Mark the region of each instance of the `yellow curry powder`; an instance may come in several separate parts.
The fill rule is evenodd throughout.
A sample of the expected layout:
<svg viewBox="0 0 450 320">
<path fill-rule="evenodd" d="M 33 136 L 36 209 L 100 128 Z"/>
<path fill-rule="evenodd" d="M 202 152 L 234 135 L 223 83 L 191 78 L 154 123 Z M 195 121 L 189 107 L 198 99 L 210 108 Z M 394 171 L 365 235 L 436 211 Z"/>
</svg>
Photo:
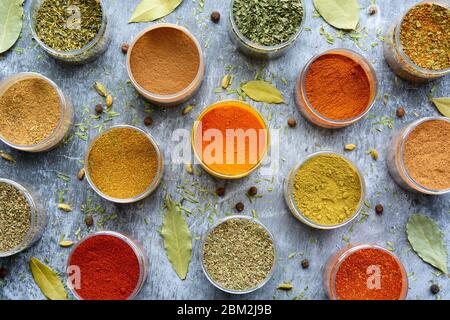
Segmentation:
<svg viewBox="0 0 450 320">
<path fill-rule="evenodd" d="M 155 148 L 146 135 L 132 128 L 114 128 L 99 136 L 93 144 L 88 157 L 88 172 L 91 182 L 103 193 L 110 197 L 118 199 L 128 199 L 139 195 L 146 191 L 153 181 L 157 173 L 158 167 L 158 157 Z"/>
<path fill-rule="evenodd" d="M 340 156 L 332 154 L 320 154 L 306 161 L 298 170 L 295 174 L 293 192 L 294 200 L 297 206 L 306 218 L 318 224 L 331 226 L 342 223 L 350 219 L 354 214 L 358 208 L 362 195 L 362 189 L 360 177 L 352 164 Z"/>
</svg>

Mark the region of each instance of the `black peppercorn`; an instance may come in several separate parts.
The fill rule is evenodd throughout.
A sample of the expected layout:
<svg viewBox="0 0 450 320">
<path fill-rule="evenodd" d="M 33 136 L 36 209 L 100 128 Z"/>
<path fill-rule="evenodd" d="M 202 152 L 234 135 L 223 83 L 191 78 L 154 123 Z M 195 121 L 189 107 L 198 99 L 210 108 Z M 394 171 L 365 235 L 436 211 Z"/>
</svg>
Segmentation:
<svg viewBox="0 0 450 320">
<path fill-rule="evenodd" d="M 220 13 L 217 11 L 213 11 L 211 15 L 211 20 L 212 22 L 217 23 L 220 21 Z"/>
<path fill-rule="evenodd" d="M 220 187 L 216 190 L 216 194 L 221 197 L 225 195 L 225 189 L 224 187 Z"/>
<path fill-rule="evenodd" d="M 101 104 L 97 104 L 95 107 L 95 111 L 97 114 L 101 114 L 103 111 L 103 106 Z"/>
<path fill-rule="evenodd" d="M 432 294 L 436 294 L 440 292 L 440 288 L 437 284 L 433 284 L 432 286 L 431 284 L 430 290 Z"/>
<path fill-rule="evenodd" d="M 144 124 L 147 126 L 151 126 L 153 123 L 153 118 L 152 120 L 151 116 L 147 116 L 144 120 Z"/>
<path fill-rule="evenodd" d="M 7 269 L 2 267 L 0 267 L 0 279 L 4 279 L 7 275 Z"/>
<path fill-rule="evenodd" d="M 405 116 L 406 112 L 405 112 L 404 108 L 400 107 L 396 110 L 396 114 L 398 118 L 403 118 Z"/>
<path fill-rule="evenodd" d="M 256 195 L 258 191 L 257 192 L 257 187 L 253 186 L 248 190 L 248 195 L 250 196 L 254 196 Z"/>
<path fill-rule="evenodd" d="M 129 48 L 129 44 L 127 43 L 123 43 L 121 47 L 122 53 L 126 54 L 127 53 Z"/>
<path fill-rule="evenodd" d="M 309 261 L 306 259 L 305 259 L 301 261 L 301 265 L 303 269 L 307 269 L 309 266 Z"/>
<path fill-rule="evenodd" d="M 289 127 L 295 127 L 297 123 L 295 119 L 293 118 L 289 118 L 287 122 Z"/>
<path fill-rule="evenodd" d="M 377 204 L 375 207 L 375 210 L 376 214 L 381 215 L 382 215 L 382 214 L 384 210 L 383 206 L 381 204 Z"/>
<path fill-rule="evenodd" d="M 93 225 L 94 221 L 93 217 L 91 215 L 87 215 L 85 218 L 85 224 L 89 227 Z"/>
<path fill-rule="evenodd" d="M 237 203 L 235 207 L 238 212 L 242 212 L 244 209 L 244 204 L 242 202 L 238 202 L 240 203 Z"/>
</svg>

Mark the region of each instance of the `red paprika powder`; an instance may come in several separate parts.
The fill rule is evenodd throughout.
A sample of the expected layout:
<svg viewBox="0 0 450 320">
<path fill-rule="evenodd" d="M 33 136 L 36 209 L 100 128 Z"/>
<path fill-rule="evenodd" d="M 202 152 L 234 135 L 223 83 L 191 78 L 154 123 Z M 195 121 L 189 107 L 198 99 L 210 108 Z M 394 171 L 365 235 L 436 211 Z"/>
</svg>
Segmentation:
<svg viewBox="0 0 450 320">
<path fill-rule="evenodd" d="M 132 247 L 124 240 L 122 235 L 116 236 L 112 234 L 99 233 L 99 234 L 88 237 L 74 249 L 69 259 L 69 264 L 68 275 L 74 291 L 82 300 L 126 300 L 131 296 L 139 284 L 140 278 L 140 266 L 138 257 Z M 77 287 L 76 277 L 77 269 L 79 270 L 79 286 Z"/>
</svg>

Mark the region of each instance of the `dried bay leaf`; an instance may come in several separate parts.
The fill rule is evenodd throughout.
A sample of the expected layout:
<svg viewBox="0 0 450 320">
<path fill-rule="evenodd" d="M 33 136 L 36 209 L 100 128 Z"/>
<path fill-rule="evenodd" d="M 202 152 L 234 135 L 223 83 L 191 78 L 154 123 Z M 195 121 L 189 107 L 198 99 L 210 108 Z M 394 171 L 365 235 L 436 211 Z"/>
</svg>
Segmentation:
<svg viewBox="0 0 450 320">
<path fill-rule="evenodd" d="M 313 2 L 316 9 L 326 22 L 332 26 L 339 29 L 351 30 L 355 30 L 359 22 L 360 8 L 357 0 L 314 0 Z"/>
<path fill-rule="evenodd" d="M 131 18 L 130 17 L 129 23 L 138 22 L 148 22 L 156 20 L 165 16 L 172 12 L 181 4 L 183 0 L 142 0 L 138 5 L 134 11 Z"/>
<path fill-rule="evenodd" d="M 270 103 L 274 103 L 278 104 L 284 102 L 284 98 L 281 92 L 275 87 L 271 84 L 265 81 L 261 80 L 254 80 L 248 82 L 241 86 L 241 88 L 247 96 L 256 101 L 261 102 Z"/>
<path fill-rule="evenodd" d="M 407 233 L 408 239 L 414 251 L 425 261 L 446 274 L 448 274 L 447 259 L 447 251 L 444 242 L 442 233 L 436 224 L 431 218 L 421 215 L 413 214 L 407 224 Z"/>
<path fill-rule="evenodd" d="M 23 19 L 23 4 L 24 0 L 1 0 L 0 3 L 0 54 L 8 50 L 15 44 L 19 37 L 22 29 Z"/>
<path fill-rule="evenodd" d="M 443 97 L 439 98 L 432 98 L 432 102 L 434 103 L 436 107 L 443 116 L 450 118 L 450 97 Z"/>
<path fill-rule="evenodd" d="M 34 279 L 36 283 L 39 287 L 42 292 L 48 299 L 53 300 L 68 300 L 67 293 L 63 284 L 55 272 L 37 258 L 33 257 L 30 260 L 30 268 Z"/>
<path fill-rule="evenodd" d="M 173 268 L 182 281 L 185 279 L 188 271 L 192 253 L 192 239 L 190 231 L 177 203 L 171 199 L 171 198 L 168 194 L 165 199 L 166 212 L 163 223 L 161 234 L 163 238 L 164 245 L 168 258 L 171 263 Z"/>
</svg>

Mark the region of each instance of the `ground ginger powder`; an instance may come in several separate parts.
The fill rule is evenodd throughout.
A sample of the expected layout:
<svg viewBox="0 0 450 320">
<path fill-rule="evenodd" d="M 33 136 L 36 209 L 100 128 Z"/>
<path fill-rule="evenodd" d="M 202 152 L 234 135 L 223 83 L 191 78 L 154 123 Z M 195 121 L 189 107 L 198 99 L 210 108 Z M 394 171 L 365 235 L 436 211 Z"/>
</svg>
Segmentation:
<svg viewBox="0 0 450 320">
<path fill-rule="evenodd" d="M 357 210 L 362 196 L 362 188 L 361 180 L 356 170 L 352 164 L 340 156 L 332 154 L 320 154 L 306 161 L 298 170 L 294 179 L 293 194 L 295 203 L 306 218 L 318 224 L 330 226 L 342 223 L 350 219 Z"/>
</svg>

